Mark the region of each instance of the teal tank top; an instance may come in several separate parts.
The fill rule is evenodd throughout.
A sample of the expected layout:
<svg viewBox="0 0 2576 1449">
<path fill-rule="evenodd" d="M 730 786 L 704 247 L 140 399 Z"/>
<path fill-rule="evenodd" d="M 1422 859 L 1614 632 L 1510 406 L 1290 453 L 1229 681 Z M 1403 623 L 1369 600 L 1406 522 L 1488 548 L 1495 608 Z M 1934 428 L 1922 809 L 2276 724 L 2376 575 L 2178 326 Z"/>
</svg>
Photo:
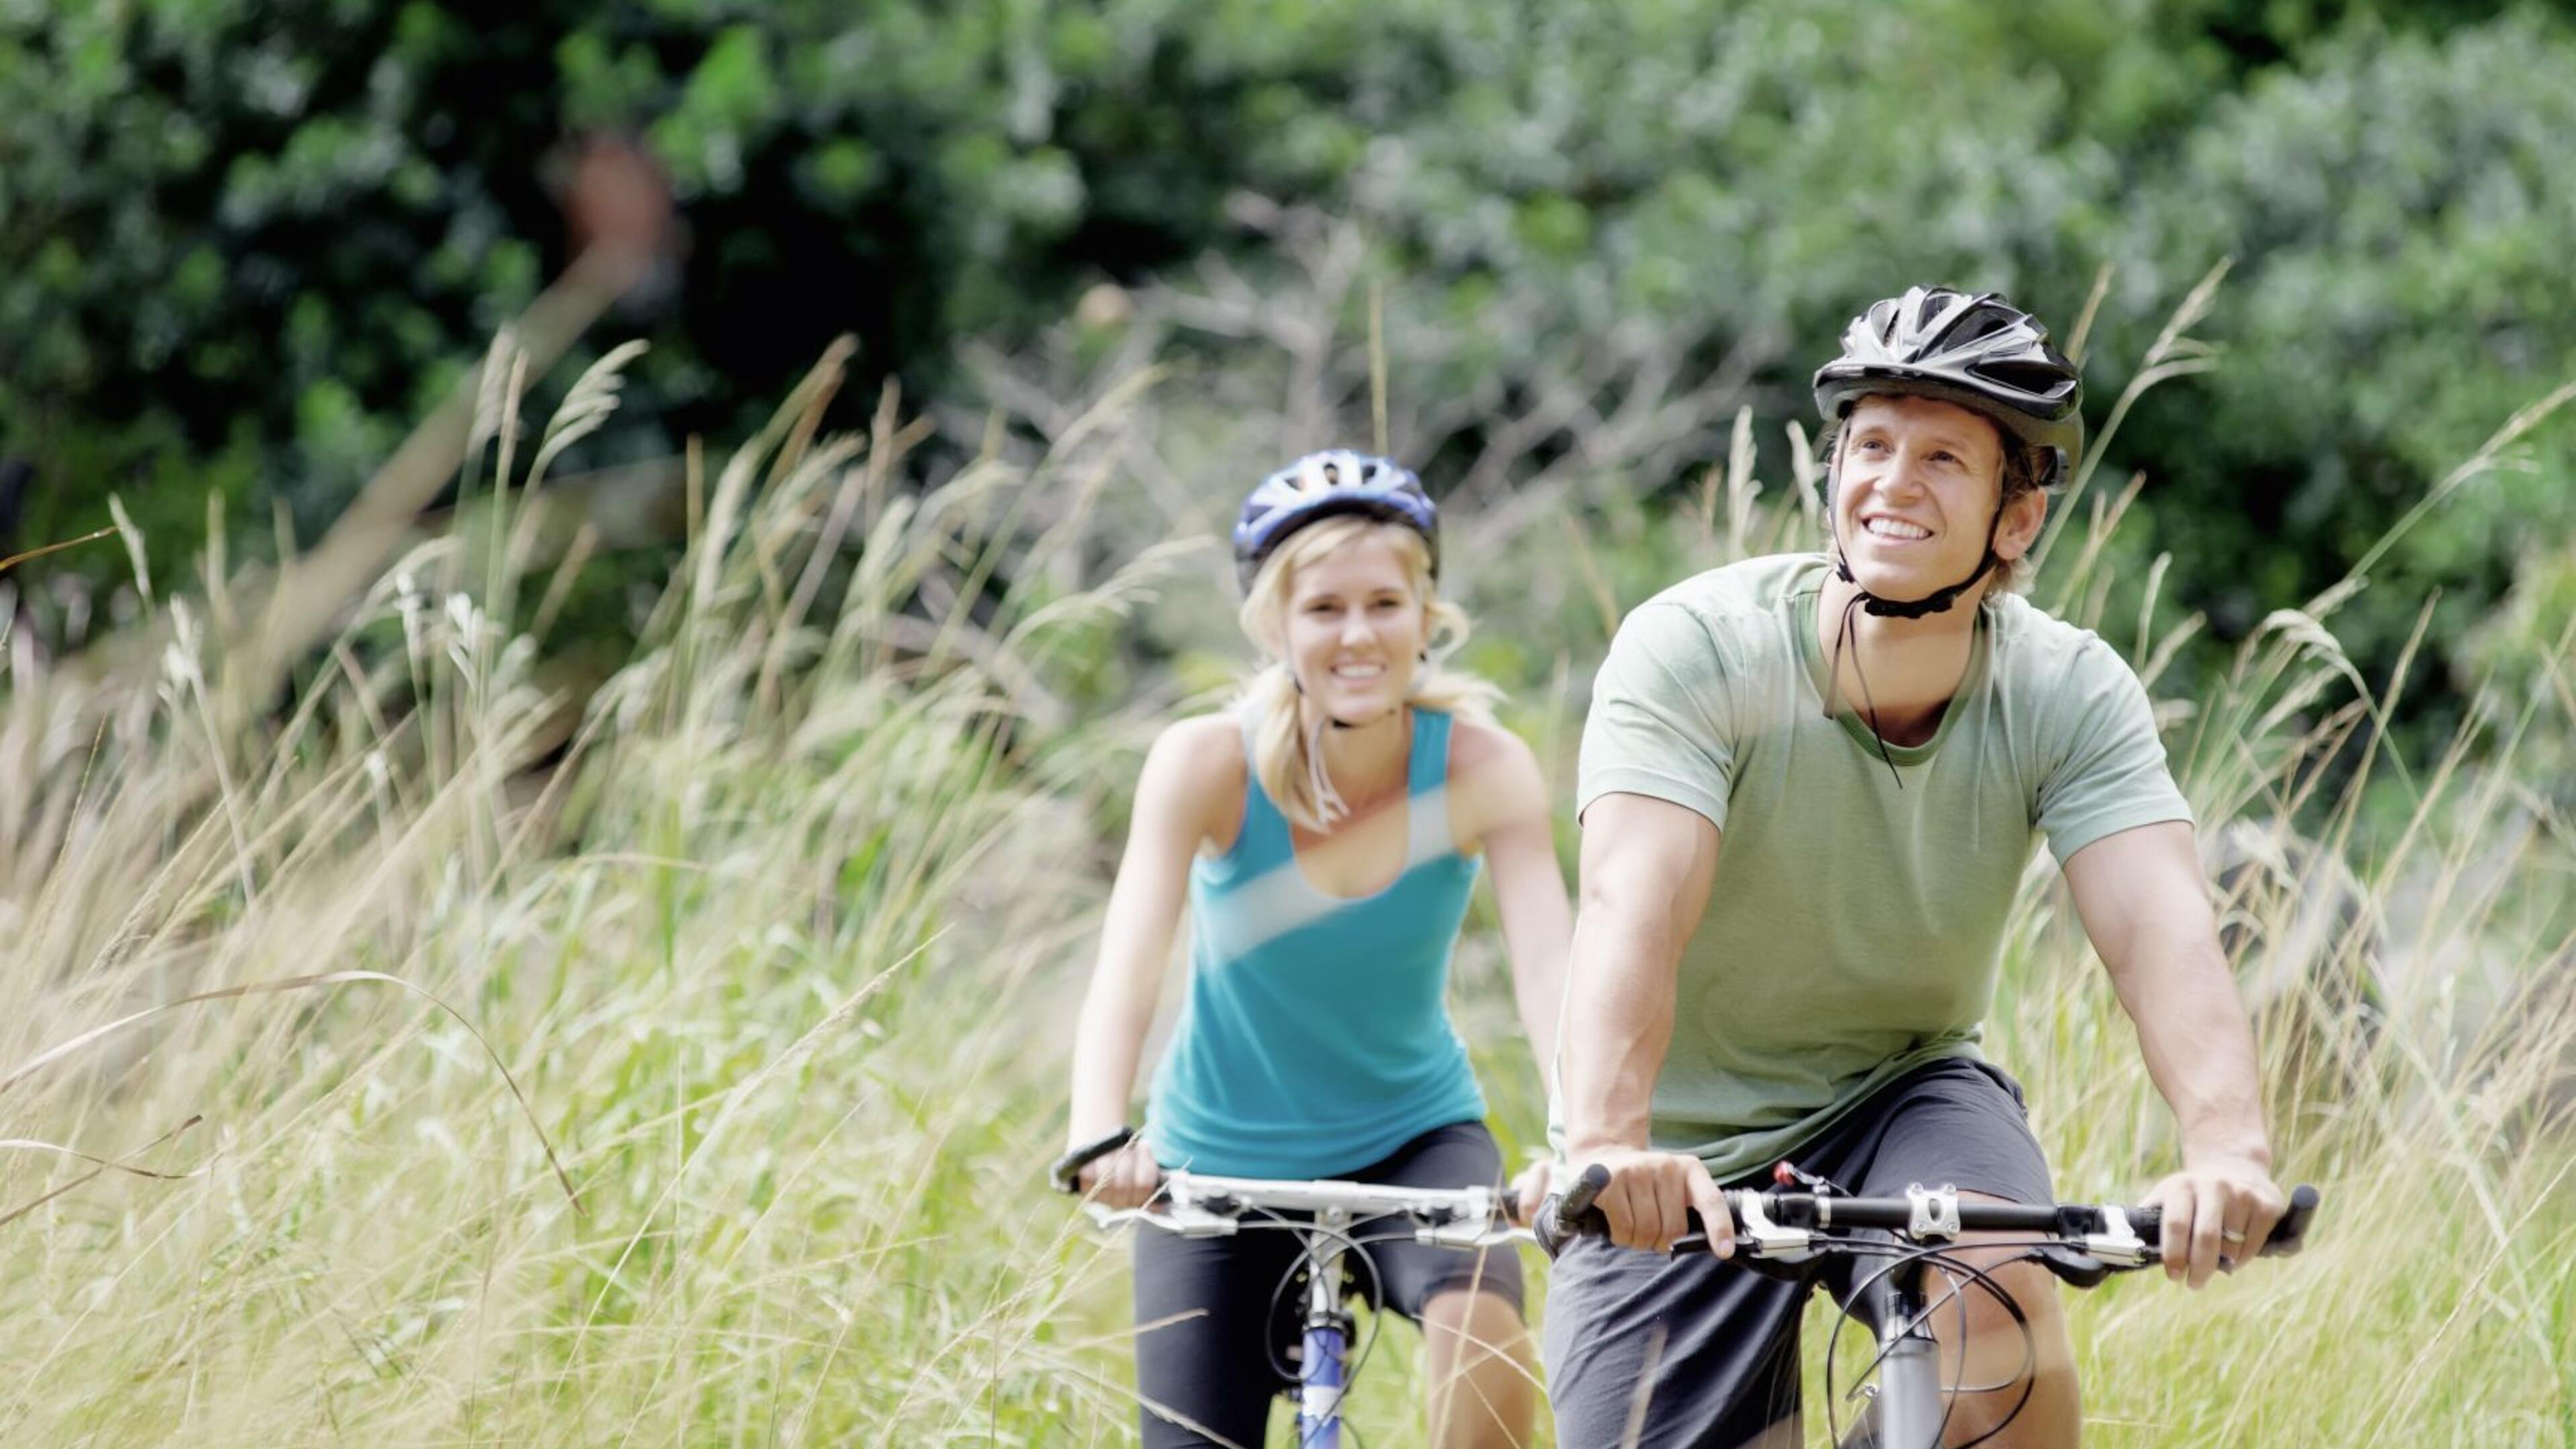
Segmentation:
<svg viewBox="0 0 2576 1449">
<path fill-rule="evenodd" d="M 1186 1004 L 1152 1083 L 1144 1135 L 1160 1165 L 1222 1175 L 1297 1178 L 1330 1177 L 1370 1165 L 1431 1128 L 1483 1117 L 1484 1101 L 1444 1002 L 1448 967 L 1479 863 L 1455 850 L 1447 801 L 1449 715 L 1416 709 L 1407 774 L 1408 847 L 1404 871 L 1385 891 L 1357 900 L 1326 895 L 1309 882 L 1295 858 L 1290 826 L 1248 767 L 1243 825 L 1224 855 L 1196 859 L 1190 877 L 1190 974 Z"/>
</svg>

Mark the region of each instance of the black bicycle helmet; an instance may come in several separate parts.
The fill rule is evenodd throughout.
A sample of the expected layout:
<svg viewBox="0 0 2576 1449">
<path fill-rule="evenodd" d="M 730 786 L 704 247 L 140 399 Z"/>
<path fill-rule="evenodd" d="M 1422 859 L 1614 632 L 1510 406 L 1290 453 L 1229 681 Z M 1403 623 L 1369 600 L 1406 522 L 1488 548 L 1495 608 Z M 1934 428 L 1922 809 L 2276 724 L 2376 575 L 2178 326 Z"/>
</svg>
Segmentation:
<svg viewBox="0 0 2576 1449">
<path fill-rule="evenodd" d="M 1344 449 L 1307 454 L 1264 478 L 1246 497 L 1232 535 L 1239 581 L 1247 591 L 1262 565 L 1283 541 L 1301 527 L 1338 514 L 1358 514 L 1404 524 L 1422 535 L 1430 549 L 1434 576 L 1438 567 L 1438 511 L 1415 473 L 1389 460 Z"/>
<path fill-rule="evenodd" d="M 1878 393 L 1924 396 L 1970 408 L 1991 419 L 2026 442 L 2052 451 L 2039 485 L 2051 488 L 2067 480 L 2082 449 L 2081 378 L 2074 365 L 2049 342 L 2045 326 L 1991 292 L 1971 296 L 1948 288 L 1914 286 L 1900 296 L 1878 302 L 1852 321 L 1842 336 L 1842 354 L 1817 371 L 1813 385 L 1818 409 L 1827 422 L 1839 421 L 1860 398 Z"/>
</svg>

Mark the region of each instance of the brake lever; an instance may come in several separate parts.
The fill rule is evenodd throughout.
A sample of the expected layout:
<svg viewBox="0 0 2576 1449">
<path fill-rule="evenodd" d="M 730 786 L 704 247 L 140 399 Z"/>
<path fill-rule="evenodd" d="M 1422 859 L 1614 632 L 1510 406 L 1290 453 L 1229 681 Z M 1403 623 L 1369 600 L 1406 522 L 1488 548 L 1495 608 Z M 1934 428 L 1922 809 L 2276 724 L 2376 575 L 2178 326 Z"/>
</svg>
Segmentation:
<svg viewBox="0 0 2576 1449">
<path fill-rule="evenodd" d="M 1086 1202 L 1082 1209 L 1100 1228 L 1109 1229 L 1137 1222 L 1144 1222 L 1179 1236 L 1191 1238 L 1231 1237 L 1238 1234 L 1241 1224 L 1237 1217 L 1204 1209 L 1193 1203 L 1165 1201 L 1162 1206 L 1115 1209 L 1096 1202 Z"/>
<path fill-rule="evenodd" d="M 2105 1204 L 2100 1207 L 2102 1231 L 2083 1235 L 2082 1252 L 2115 1267 L 2133 1268 L 2146 1266 L 2157 1254 L 2132 1227 L 2124 1210 L 2117 1205 Z"/>
<path fill-rule="evenodd" d="M 1813 1230 L 1775 1224 L 1770 1218 L 1760 1191 L 1740 1189 L 1725 1194 L 1736 1225 L 1734 1235 L 1737 1256 L 1784 1264 L 1804 1262 L 1815 1255 Z M 1706 1240 L 1704 1233 L 1698 1237 L 1703 1247 Z"/>
</svg>

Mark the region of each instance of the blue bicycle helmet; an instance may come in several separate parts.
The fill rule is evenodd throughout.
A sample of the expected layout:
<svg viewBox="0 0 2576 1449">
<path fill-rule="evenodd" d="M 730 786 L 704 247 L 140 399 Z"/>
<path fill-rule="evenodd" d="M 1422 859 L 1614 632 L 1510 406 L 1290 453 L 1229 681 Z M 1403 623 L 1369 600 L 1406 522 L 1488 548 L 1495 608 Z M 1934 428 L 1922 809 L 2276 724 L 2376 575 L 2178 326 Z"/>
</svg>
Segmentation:
<svg viewBox="0 0 2576 1449">
<path fill-rule="evenodd" d="M 1264 478 L 1246 498 L 1232 536 L 1239 581 L 1247 591 L 1265 561 L 1287 537 L 1304 526 L 1339 514 L 1357 514 L 1406 525 L 1422 535 L 1430 549 L 1435 578 L 1438 566 L 1438 511 L 1414 472 L 1387 459 L 1346 450 L 1329 450 L 1306 455 Z"/>
</svg>

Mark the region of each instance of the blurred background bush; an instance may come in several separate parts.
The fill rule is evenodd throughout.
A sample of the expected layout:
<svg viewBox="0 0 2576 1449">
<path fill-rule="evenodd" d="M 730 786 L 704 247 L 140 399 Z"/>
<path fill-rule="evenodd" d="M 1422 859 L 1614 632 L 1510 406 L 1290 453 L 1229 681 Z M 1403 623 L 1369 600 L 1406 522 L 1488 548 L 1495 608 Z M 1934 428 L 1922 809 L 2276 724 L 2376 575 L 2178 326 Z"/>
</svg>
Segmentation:
<svg viewBox="0 0 2576 1449">
<path fill-rule="evenodd" d="M 1546 471 L 1619 469 L 1619 491 L 1679 502 L 1747 405 L 1767 446 L 1809 411 L 1803 384 L 1853 310 L 1916 279 L 2003 290 L 2070 336 L 2107 267 L 2089 345 L 2096 429 L 2176 299 L 2218 262 L 2235 259 L 2202 337 L 2222 352 L 2216 370 L 2146 394 L 2105 468 L 2148 471 L 2122 563 L 2173 553 L 2161 607 L 2208 613 L 2204 672 L 2270 610 L 2334 582 L 2515 408 L 2575 373 L 2576 29 L 2557 10 L 2452 0 L 2331 6 L 2318 0 L 1841 0 L 1720 6 L 1655 0 L 976 3 L 240 0 L 20 4 L 0 8 L 0 502 L 6 540 L 22 547 L 100 525 L 114 490 L 168 558 L 226 527 L 253 554 L 314 536 L 564 258 L 556 191 L 576 134 L 638 134 L 672 177 L 693 242 L 612 329 L 652 340 L 617 420 L 558 468 L 606 491 L 669 491 L 685 436 L 745 434 L 836 334 L 860 343 L 838 426 L 863 419 L 884 379 L 954 408 L 986 395 L 964 361 L 978 346 L 1008 357 L 1070 316 L 1100 350 L 1129 322 L 1134 292 L 1180 277 L 1198 292 L 1164 349 L 1222 370 L 1249 347 L 1304 347 L 1312 376 L 1364 338 L 1369 293 L 1383 296 L 1394 447 L 1444 487 L 1495 500 Z M 2405 716 L 2426 740 L 2446 737 L 2485 670 L 2535 670 L 2576 576 L 2568 430 L 2536 434 L 2540 466 L 2466 487 L 2402 535 L 2338 625 L 2366 674 L 2384 677 L 2428 595 L 2441 593 Z M 1349 433 L 1348 419 L 1282 408 L 1277 432 L 1192 461 L 1184 486 L 1221 498 L 1281 454 Z M 1327 273 L 1330 332 L 1283 337 L 1267 298 L 1296 271 Z M 36 590 L 27 625 L 59 643 L 81 615 Z M 658 577 L 670 528 L 610 530 L 645 551 L 627 572 Z M 610 586 L 573 627 L 631 629 Z M 114 558 L 51 561 L 52 577 L 106 578 Z"/>
</svg>

